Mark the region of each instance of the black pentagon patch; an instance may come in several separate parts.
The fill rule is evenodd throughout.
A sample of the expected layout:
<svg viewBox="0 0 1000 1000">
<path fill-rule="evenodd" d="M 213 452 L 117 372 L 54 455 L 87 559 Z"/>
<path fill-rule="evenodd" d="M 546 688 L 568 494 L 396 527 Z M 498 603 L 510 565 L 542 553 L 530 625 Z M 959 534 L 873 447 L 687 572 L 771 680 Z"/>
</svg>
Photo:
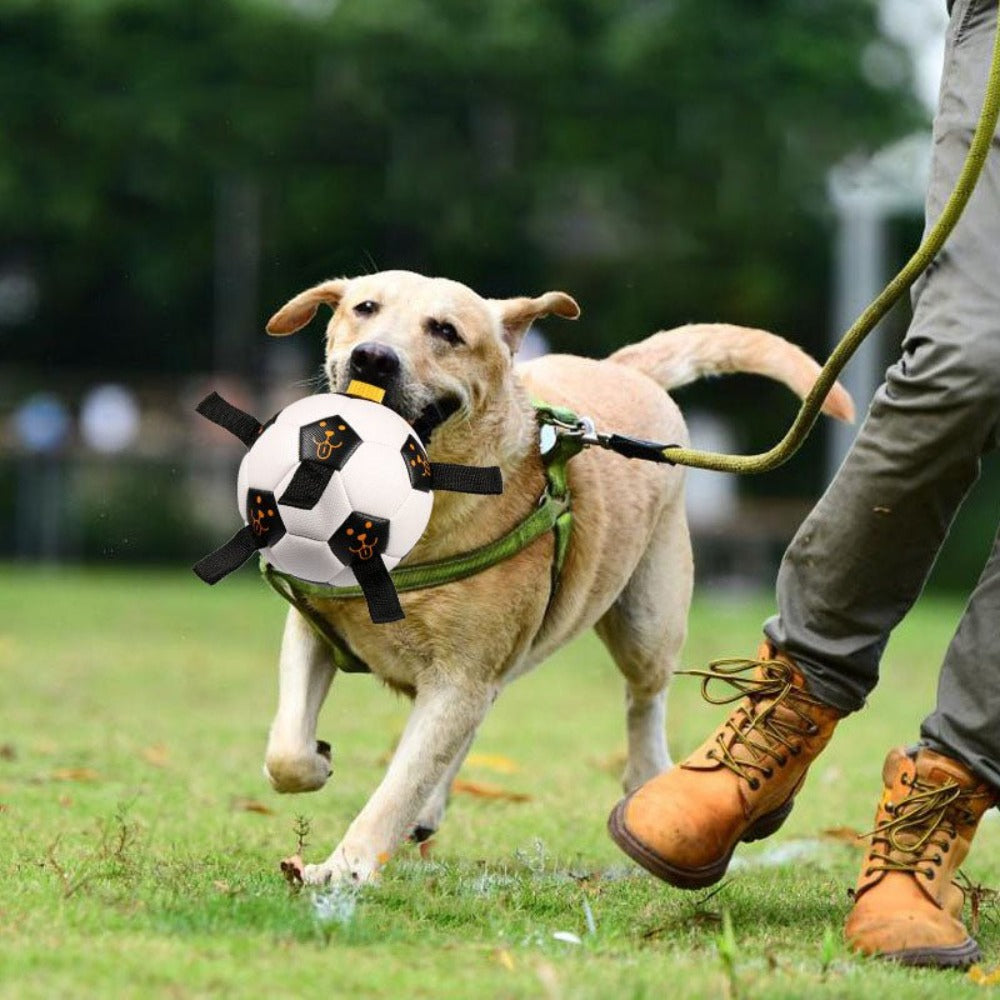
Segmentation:
<svg viewBox="0 0 1000 1000">
<path fill-rule="evenodd" d="M 428 492 L 432 489 L 433 479 L 431 466 L 425 451 L 416 438 L 411 435 L 404 444 L 401 450 L 401 454 L 405 462 L 412 487 L 422 492 Z"/>
<path fill-rule="evenodd" d="M 341 469 L 362 440 L 345 420 L 337 414 L 306 425 L 300 427 L 300 459 L 304 462 L 317 462 L 333 470 Z"/>
<path fill-rule="evenodd" d="M 389 520 L 354 511 L 343 523 L 329 540 L 328 545 L 336 557 L 346 565 L 359 562 L 367 562 L 379 556 L 386 548 L 389 532 Z"/>
<path fill-rule="evenodd" d="M 299 465 L 279 501 L 283 505 L 300 509 L 309 510 L 313 509 L 319 501 L 335 472 L 334 468 L 316 461 L 302 461 Z"/>
<path fill-rule="evenodd" d="M 256 547 L 261 548 L 275 544 L 287 531 L 282 521 L 274 495 L 270 491 L 250 489 L 247 494 L 246 511 L 246 519 Z"/>
</svg>

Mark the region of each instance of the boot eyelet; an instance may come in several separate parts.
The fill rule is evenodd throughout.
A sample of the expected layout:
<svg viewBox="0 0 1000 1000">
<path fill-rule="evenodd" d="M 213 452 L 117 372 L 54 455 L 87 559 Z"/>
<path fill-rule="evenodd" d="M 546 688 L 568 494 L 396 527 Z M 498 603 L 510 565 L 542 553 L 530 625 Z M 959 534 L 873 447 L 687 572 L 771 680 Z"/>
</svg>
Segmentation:
<svg viewBox="0 0 1000 1000">
<path fill-rule="evenodd" d="M 910 782 L 906 774 L 902 774 L 900 778 L 900 783 L 904 786 L 909 786 Z"/>
<path fill-rule="evenodd" d="M 807 735 L 814 736 L 818 734 L 820 730 L 818 726 L 814 723 L 810 722 L 807 729 Z"/>
<path fill-rule="evenodd" d="M 788 757 L 781 757 L 777 759 L 777 764 L 779 767 L 783 767 L 787 765 L 788 761 Z"/>
<path fill-rule="evenodd" d="M 940 867 L 942 865 L 943 861 L 942 855 L 939 853 L 931 859 L 934 864 Z"/>
<path fill-rule="evenodd" d="M 768 779 L 773 776 L 773 768 L 767 768 L 762 772 L 764 777 Z"/>
<path fill-rule="evenodd" d="M 790 748 L 790 753 L 794 756 L 798 756 L 802 751 L 802 745 L 795 745 Z"/>
<path fill-rule="evenodd" d="M 930 881 L 934 878 L 934 874 L 933 869 L 926 869 L 921 871 L 925 878 Z"/>
<path fill-rule="evenodd" d="M 760 780 L 756 778 L 752 778 L 747 780 L 750 788 L 755 791 L 759 789 L 760 785 Z"/>
</svg>

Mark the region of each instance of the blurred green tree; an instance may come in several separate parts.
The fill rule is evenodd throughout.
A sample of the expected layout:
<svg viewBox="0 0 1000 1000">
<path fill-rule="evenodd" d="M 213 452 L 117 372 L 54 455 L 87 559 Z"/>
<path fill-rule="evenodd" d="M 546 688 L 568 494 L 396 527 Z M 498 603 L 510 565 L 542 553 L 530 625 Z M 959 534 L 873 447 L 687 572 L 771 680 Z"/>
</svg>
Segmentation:
<svg viewBox="0 0 1000 1000">
<path fill-rule="evenodd" d="M 492 295 L 564 287 L 585 307 L 581 325 L 549 330 L 557 346 L 597 354 L 661 327 L 703 317 L 771 327 L 820 354 L 827 320 L 828 247 L 824 174 L 845 153 L 881 146 L 921 122 L 904 58 L 879 36 L 874 0 L 493 0 L 345 0 L 307 5 L 255 0 L 7 0 L 0 12 L 0 267 L 27 267 L 40 283 L 40 304 L 29 320 L 0 328 L 5 358 L 16 363 L 123 371 L 180 372 L 210 368 L 220 317 L 236 312 L 235 351 L 251 372 L 265 342 L 258 332 L 271 310 L 300 288 L 327 275 L 396 266 L 447 274 Z M 789 409 L 754 405 L 750 438 L 769 441 L 784 425 Z M 900 68 L 875 82 L 863 72 L 862 53 L 877 41 Z M 723 406 L 742 411 L 758 390 L 736 387 Z M 221 283 L 218 272 L 244 251 L 246 260 Z M 243 225 L 259 243 L 258 255 L 239 240 Z"/>
</svg>

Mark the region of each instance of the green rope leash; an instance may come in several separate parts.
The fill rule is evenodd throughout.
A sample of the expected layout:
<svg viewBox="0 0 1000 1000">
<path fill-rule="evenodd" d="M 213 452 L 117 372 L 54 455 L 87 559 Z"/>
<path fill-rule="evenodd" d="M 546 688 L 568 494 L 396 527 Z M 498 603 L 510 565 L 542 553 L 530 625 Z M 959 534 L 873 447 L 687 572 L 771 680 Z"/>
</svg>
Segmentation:
<svg viewBox="0 0 1000 1000">
<path fill-rule="evenodd" d="M 671 463 L 718 471 L 748 474 L 769 471 L 788 460 L 799 449 L 817 419 L 823 401 L 844 367 L 862 341 L 936 257 L 961 215 L 974 189 L 989 151 L 1000 113 L 1000 17 L 998 23 L 984 102 L 966 160 L 957 182 L 940 216 L 911 258 L 848 330 L 823 367 L 792 425 L 784 438 L 766 452 L 745 456 L 728 455 L 670 446 L 662 448 L 662 456 Z"/>
</svg>

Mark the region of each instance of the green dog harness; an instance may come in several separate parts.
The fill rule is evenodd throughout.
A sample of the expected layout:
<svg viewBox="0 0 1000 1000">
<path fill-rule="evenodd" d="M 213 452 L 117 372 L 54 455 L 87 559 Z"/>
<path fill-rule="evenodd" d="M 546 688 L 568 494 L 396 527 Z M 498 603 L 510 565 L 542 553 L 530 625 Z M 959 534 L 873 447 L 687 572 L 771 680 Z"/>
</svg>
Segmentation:
<svg viewBox="0 0 1000 1000">
<path fill-rule="evenodd" d="M 585 447 L 594 432 L 590 422 L 563 408 L 534 403 L 540 430 L 540 448 L 546 479 L 546 486 L 534 510 L 520 523 L 496 541 L 468 553 L 428 563 L 395 568 L 390 575 L 397 591 L 404 592 L 430 588 L 458 581 L 488 569 L 516 555 L 543 535 L 552 532 L 554 536 L 549 605 L 556 594 L 572 531 L 573 517 L 567 470 L 568 461 Z M 263 577 L 273 589 L 296 609 L 330 650 L 336 669 L 349 673 L 371 673 L 370 667 L 354 654 L 342 637 L 309 603 L 310 599 L 335 600 L 363 597 L 361 586 L 337 587 L 307 582 L 277 570 L 262 558 L 260 568 Z"/>
</svg>

